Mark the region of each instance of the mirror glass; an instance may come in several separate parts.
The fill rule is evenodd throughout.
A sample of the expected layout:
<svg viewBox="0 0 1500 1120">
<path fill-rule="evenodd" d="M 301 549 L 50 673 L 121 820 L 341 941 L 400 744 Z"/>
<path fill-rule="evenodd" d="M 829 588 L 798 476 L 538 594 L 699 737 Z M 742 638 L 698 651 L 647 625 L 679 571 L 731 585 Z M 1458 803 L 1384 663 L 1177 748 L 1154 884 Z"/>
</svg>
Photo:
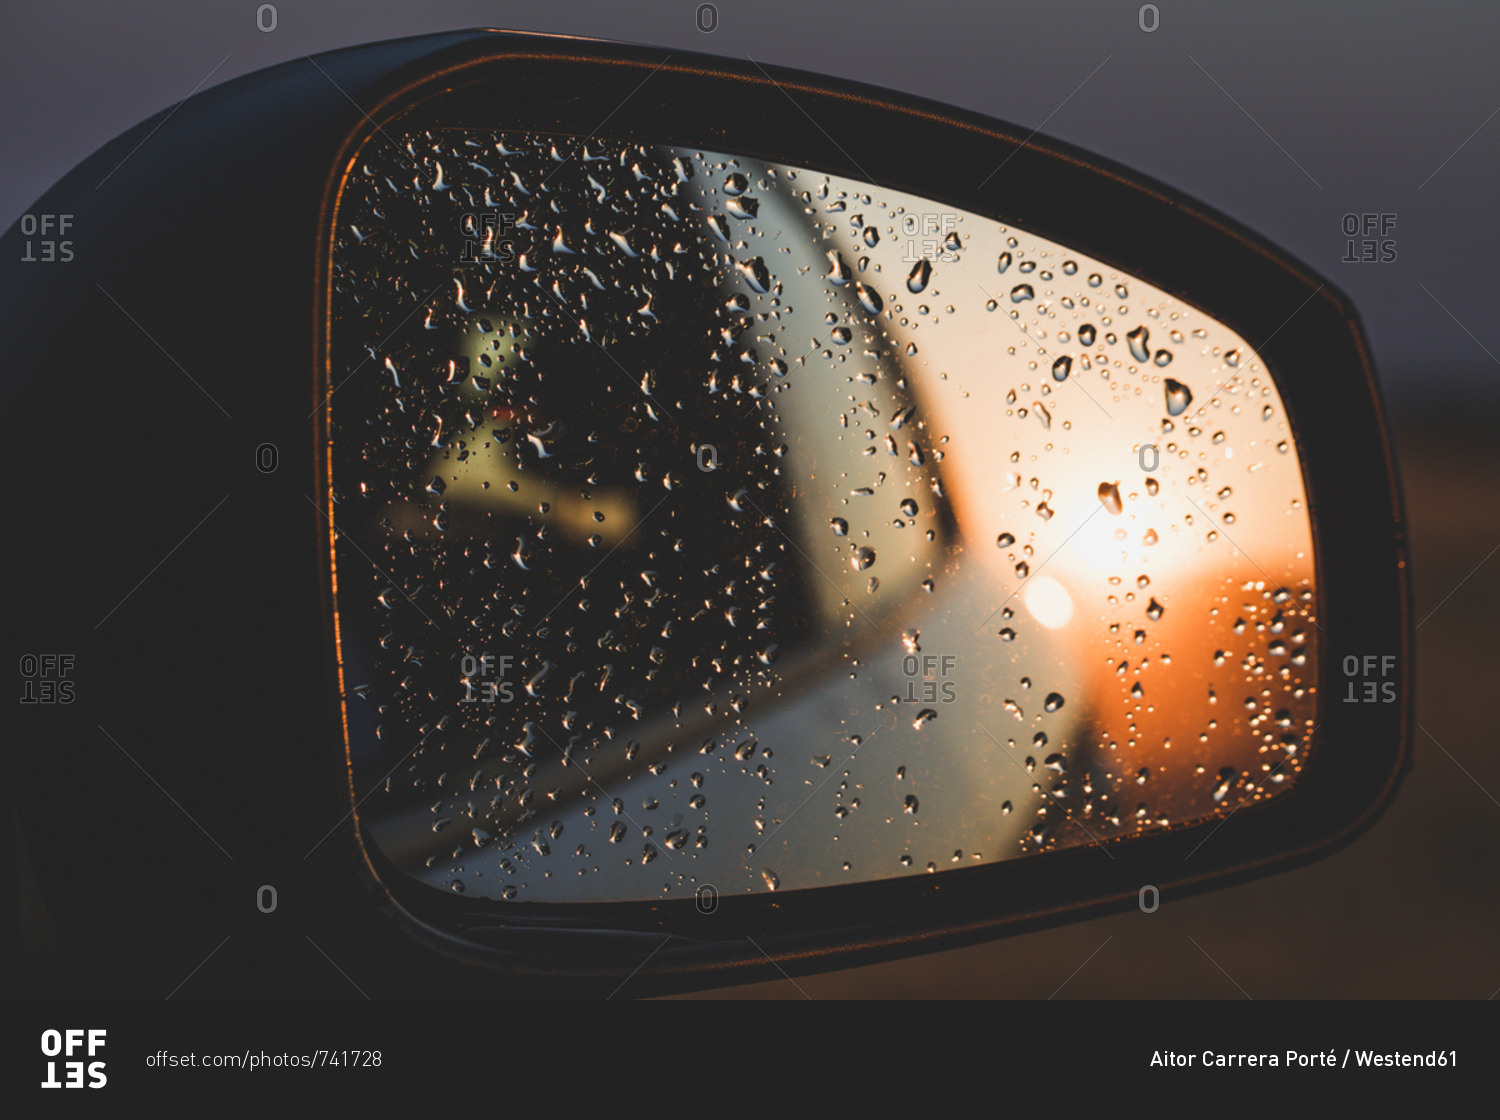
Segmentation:
<svg viewBox="0 0 1500 1120">
<path fill-rule="evenodd" d="M 393 125 L 372 136 L 351 164 L 337 204 L 332 257 L 328 410 L 337 628 L 348 747 L 360 824 L 398 868 L 435 889 L 521 902 L 660 900 L 849 884 L 1027 858 L 1253 809 L 1296 783 L 1317 713 L 1315 559 L 1298 455 L 1275 384 L 1245 338 L 1146 282 L 1020 228 L 870 184 L 727 154 L 600 139 Z"/>
</svg>

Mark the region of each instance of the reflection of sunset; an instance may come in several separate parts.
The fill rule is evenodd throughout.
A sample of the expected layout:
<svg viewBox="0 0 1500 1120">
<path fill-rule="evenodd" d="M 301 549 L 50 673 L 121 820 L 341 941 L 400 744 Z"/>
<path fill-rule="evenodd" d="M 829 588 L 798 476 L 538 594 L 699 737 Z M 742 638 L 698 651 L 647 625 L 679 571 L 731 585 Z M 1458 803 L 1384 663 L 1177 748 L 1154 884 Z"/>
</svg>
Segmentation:
<svg viewBox="0 0 1500 1120">
<path fill-rule="evenodd" d="M 1236 804 L 1264 781 L 1265 796 L 1284 786 L 1301 766 L 1299 739 L 1311 729 L 1314 711 L 1311 537 L 1297 457 L 1274 389 L 1251 349 L 1229 330 L 1147 286 L 1023 235 L 1007 243 L 1002 231 L 960 218 L 963 253 L 931 269 L 931 303 L 993 297 L 959 332 L 918 318 L 900 320 L 924 367 L 947 375 L 917 382 L 932 425 L 948 438 L 944 480 L 967 545 L 965 563 L 981 563 L 996 581 L 995 603 L 1011 607 L 984 621 L 981 638 L 1048 630 L 1084 676 L 1078 737 L 1069 769 L 1091 793 L 1080 800 L 1082 815 L 1100 814 L 1126 830 L 1140 823 L 1176 822 Z M 995 264 L 998 256 L 1014 278 L 1032 261 L 1025 298 L 1016 303 Z M 1055 274 L 1098 268 L 1093 292 Z"/>
<path fill-rule="evenodd" d="M 1315 713 L 1313 555 L 1297 453 L 1273 383 L 1244 338 L 1150 285 L 1023 232 L 866 185 L 732 156 L 661 149 L 555 168 L 546 139 L 458 133 L 422 141 L 423 151 L 482 152 L 515 183 L 539 176 L 559 202 L 610 190 L 631 233 L 590 224 L 591 207 L 557 206 L 549 226 L 516 226 L 519 273 L 480 261 L 430 308 L 421 338 L 342 391 L 334 410 L 341 529 L 376 573 L 340 589 L 345 645 L 376 700 L 359 733 L 385 789 L 360 810 L 382 850 L 413 876 L 439 889 L 530 901 L 662 899 L 711 883 L 725 891 L 799 890 L 993 862 L 1211 817 L 1296 779 Z M 514 667 L 513 705 L 475 705 L 458 656 Z M 385 289 L 374 236 L 338 247 L 369 300 Z M 908 239 L 932 217 L 945 235 L 928 247 Z M 453 180 L 490 169 L 466 158 L 444 165 Z M 441 211 L 454 197 L 426 191 L 422 205 Z M 386 205 L 374 170 L 360 186 Z M 349 345 L 351 369 L 375 348 Z"/>
</svg>

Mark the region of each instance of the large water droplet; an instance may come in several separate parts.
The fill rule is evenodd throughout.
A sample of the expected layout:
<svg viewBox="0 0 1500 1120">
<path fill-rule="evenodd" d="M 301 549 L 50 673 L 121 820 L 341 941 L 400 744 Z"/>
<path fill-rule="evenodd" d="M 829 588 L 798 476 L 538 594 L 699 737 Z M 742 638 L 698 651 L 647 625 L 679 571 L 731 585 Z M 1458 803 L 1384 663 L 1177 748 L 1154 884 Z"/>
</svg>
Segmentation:
<svg viewBox="0 0 1500 1120">
<path fill-rule="evenodd" d="M 762 257 L 757 257 L 739 263 L 737 267 L 740 272 L 747 280 L 755 291 L 763 294 L 769 292 L 771 285 L 770 273 Z"/>
<path fill-rule="evenodd" d="M 1167 378 L 1164 382 L 1168 415 L 1174 417 L 1182 414 L 1190 405 L 1192 401 L 1192 393 L 1187 386 L 1171 378 Z"/>
<path fill-rule="evenodd" d="M 907 282 L 907 289 L 914 294 L 922 292 L 928 284 L 932 270 L 931 262 L 924 258 L 915 264 L 908 275 Z"/>
</svg>

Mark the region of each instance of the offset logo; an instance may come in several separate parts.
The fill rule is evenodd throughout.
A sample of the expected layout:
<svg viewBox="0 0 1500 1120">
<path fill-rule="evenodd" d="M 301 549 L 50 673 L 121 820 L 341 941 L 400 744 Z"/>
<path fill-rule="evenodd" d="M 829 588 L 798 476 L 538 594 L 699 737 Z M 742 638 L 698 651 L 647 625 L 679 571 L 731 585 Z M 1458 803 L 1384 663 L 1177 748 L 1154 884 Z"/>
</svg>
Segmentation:
<svg viewBox="0 0 1500 1120">
<path fill-rule="evenodd" d="M 74 682 L 70 677 L 76 658 L 72 653 L 27 653 L 22 655 L 19 666 L 22 678 L 22 691 L 19 700 L 25 704 L 68 704 L 74 701 Z"/>
<path fill-rule="evenodd" d="M 96 1058 L 106 1043 L 106 1029 L 67 1029 L 62 1031 L 50 1029 L 42 1032 L 40 1043 L 42 1053 L 46 1058 L 46 1077 L 41 1083 L 41 1087 L 51 1089 L 102 1088 L 107 1084 L 106 1063 L 102 1060 L 86 1061 L 85 1058 Z"/>
</svg>

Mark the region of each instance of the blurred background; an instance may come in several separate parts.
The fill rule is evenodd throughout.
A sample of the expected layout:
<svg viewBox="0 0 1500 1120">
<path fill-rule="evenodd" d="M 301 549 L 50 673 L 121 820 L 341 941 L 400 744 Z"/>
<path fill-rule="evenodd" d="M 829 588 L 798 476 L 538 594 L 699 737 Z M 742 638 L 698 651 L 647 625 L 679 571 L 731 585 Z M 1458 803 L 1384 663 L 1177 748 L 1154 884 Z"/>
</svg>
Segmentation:
<svg viewBox="0 0 1500 1120">
<path fill-rule="evenodd" d="M 1415 769 L 1382 820 L 1345 851 L 1301 870 L 1139 912 L 905 961 L 705 993 L 709 997 L 1321 998 L 1328 997 L 1489 998 L 1500 989 L 1500 875 L 1500 753 L 1486 699 L 1500 670 L 1500 502 L 1500 358 L 1500 278 L 1492 255 L 1500 244 L 1500 73 L 1493 65 L 1500 6 L 1476 4 L 1137 3 L 816 5 L 784 0 L 373 3 L 233 0 L 213 6 L 161 0 L 125 5 L 79 2 L 9 5 L 0 20 L 0 227 L 11 225 L 49 185 L 114 135 L 197 91 L 266 66 L 358 43 L 465 27 L 493 27 L 631 41 L 806 69 L 932 98 L 1067 141 L 1158 179 L 1226 213 L 1297 256 L 1350 295 L 1366 324 L 1394 426 L 1413 541 L 1418 655 Z"/>
</svg>

